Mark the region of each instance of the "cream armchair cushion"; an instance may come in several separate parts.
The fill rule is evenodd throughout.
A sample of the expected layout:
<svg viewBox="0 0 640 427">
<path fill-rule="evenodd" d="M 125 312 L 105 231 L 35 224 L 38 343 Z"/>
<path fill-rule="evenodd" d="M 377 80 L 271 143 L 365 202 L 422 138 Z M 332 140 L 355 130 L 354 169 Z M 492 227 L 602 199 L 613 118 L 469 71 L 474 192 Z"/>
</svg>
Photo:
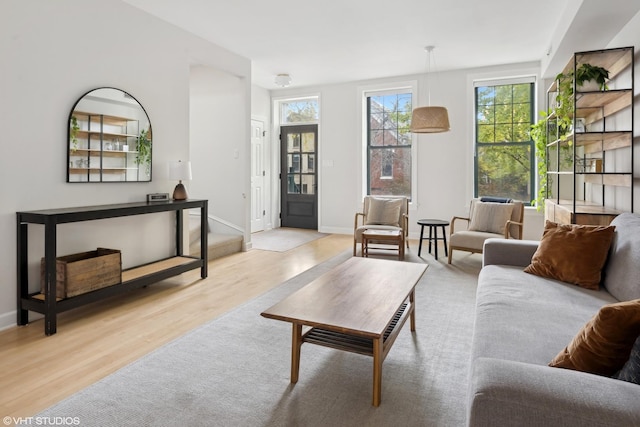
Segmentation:
<svg viewBox="0 0 640 427">
<path fill-rule="evenodd" d="M 502 234 L 504 234 L 507 221 L 511 219 L 514 205 L 511 203 L 474 202 L 474 211 L 469 226 L 469 231 L 475 231 Z"/>
<path fill-rule="evenodd" d="M 365 225 L 386 225 L 396 227 L 400 227 L 400 222 L 402 218 L 400 214 L 404 201 L 403 199 L 384 199 L 373 197 L 369 201 L 369 206 L 367 214 L 365 216 L 364 221 Z"/>
</svg>

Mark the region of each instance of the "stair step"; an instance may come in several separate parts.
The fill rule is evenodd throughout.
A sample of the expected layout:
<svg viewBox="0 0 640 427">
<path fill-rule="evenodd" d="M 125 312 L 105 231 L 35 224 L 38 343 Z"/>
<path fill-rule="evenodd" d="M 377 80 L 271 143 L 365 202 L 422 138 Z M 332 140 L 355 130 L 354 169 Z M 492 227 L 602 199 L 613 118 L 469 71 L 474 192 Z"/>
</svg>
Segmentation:
<svg viewBox="0 0 640 427">
<path fill-rule="evenodd" d="M 242 250 L 243 236 L 239 235 L 217 234 L 208 233 L 208 261 L 243 251 Z M 198 239 L 190 245 L 190 256 L 200 256 L 200 243 Z"/>
</svg>

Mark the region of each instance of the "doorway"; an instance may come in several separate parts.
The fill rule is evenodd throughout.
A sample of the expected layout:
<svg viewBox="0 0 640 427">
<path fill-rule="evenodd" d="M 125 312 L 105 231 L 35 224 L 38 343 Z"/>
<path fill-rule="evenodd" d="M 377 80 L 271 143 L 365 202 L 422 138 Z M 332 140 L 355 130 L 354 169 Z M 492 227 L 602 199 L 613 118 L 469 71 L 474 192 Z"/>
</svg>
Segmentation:
<svg viewBox="0 0 640 427">
<path fill-rule="evenodd" d="M 317 198 L 317 145 L 318 127 L 316 123 L 311 125 L 287 126 L 281 126 L 280 142 L 281 148 L 281 172 L 280 176 L 281 188 L 281 227 L 289 227 L 311 229 L 317 230 L 318 225 Z"/>
</svg>

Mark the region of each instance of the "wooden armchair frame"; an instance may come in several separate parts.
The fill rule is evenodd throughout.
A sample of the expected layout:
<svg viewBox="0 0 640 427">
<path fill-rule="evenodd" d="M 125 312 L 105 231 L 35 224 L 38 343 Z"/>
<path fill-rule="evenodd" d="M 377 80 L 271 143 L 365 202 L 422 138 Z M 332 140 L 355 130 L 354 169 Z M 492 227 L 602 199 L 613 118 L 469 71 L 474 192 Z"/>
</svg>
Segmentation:
<svg viewBox="0 0 640 427">
<path fill-rule="evenodd" d="M 408 203 L 408 198 L 404 197 L 405 203 L 405 208 L 404 206 L 405 213 L 403 213 L 399 219 L 400 226 L 395 228 L 402 230 L 402 244 L 409 248 L 408 233 L 409 228 Z M 356 212 L 354 218 L 354 233 L 353 256 L 356 256 L 358 239 L 357 234 L 357 230 L 364 225 L 365 217 L 365 212 Z M 394 227 L 388 226 L 384 226 L 372 224 L 372 225 L 367 226 L 367 229 L 391 229 Z M 379 196 L 375 197 L 392 199 L 400 197 L 385 196 L 387 197 Z M 369 198 L 374 196 L 365 196 Z M 360 241 L 360 242 L 362 246 L 362 239 Z M 364 209 L 364 202 L 363 204 L 363 211 Z"/>
<path fill-rule="evenodd" d="M 504 233 L 502 237 L 506 239 L 513 238 L 521 240 L 523 235 L 524 203 L 519 202 L 514 205 L 514 211 L 511 218 L 506 221 Z M 478 248 L 469 247 L 454 245 L 452 242 L 452 237 L 455 233 L 455 226 L 457 221 L 466 221 L 468 226 L 471 221 L 471 217 L 465 217 L 453 216 L 450 222 L 448 263 L 451 264 L 452 260 L 452 254 L 454 250 L 460 250 L 475 253 L 482 253 L 483 251 L 482 247 Z M 513 231 L 515 226 L 517 233 Z M 495 235 L 495 237 L 499 237 L 499 235 Z"/>
</svg>

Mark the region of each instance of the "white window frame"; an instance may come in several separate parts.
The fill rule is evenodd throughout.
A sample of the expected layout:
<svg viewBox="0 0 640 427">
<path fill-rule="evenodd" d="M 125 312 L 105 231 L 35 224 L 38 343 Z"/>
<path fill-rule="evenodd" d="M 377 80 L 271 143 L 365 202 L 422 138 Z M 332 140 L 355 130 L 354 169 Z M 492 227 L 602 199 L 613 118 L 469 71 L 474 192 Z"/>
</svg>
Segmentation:
<svg viewBox="0 0 640 427">
<path fill-rule="evenodd" d="M 412 108 L 418 107 L 418 84 L 417 80 L 392 82 L 360 86 L 358 88 L 359 121 L 361 125 L 359 128 L 359 134 L 361 158 L 359 176 L 360 200 L 367 194 L 368 155 L 367 136 L 367 97 L 374 95 L 384 95 L 400 93 L 411 93 L 412 97 Z M 418 151 L 417 150 L 417 138 L 415 134 L 411 134 L 411 166 L 412 170 L 411 179 L 411 197 L 410 210 L 415 210 L 418 205 L 418 191 L 417 168 Z"/>
</svg>

